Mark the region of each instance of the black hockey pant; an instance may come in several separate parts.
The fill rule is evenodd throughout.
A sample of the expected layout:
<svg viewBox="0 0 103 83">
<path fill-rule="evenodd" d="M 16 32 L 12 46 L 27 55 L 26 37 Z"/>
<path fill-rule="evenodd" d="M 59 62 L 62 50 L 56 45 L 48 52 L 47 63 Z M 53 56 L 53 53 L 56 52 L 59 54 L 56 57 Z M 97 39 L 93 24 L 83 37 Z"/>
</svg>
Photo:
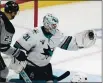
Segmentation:
<svg viewBox="0 0 103 83">
<path fill-rule="evenodd" d="M 52 80 L 52 74 L 53 76 L 52 72 L 52 68 L 50 62 L 47 66 L 41 67 L 36 67 L 28 65 L 27 65 L 25 69 L 24 69 L 30 79 L 34 81 L 41 81 L 41 80 L 45 81 Z M 23 79 L 20 75 L 20 79 L 22 80 Z"/>
</svg>

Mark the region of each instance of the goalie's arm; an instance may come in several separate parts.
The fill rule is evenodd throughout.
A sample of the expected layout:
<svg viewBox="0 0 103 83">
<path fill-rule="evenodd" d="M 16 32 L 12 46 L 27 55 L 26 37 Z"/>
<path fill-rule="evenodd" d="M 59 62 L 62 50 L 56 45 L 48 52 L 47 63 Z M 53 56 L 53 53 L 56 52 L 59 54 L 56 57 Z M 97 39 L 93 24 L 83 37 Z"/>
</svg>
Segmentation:
<svg viewBox="0 0 103 83">
<path fill-rule="evenodd" d="M 65 37 L 61 43 L 59 45 L 60 48 L 67 50 L 77 50 L 83 48 L 87 48 L 93 45 L 94 45 L 94 44 L 96 40 L 96 35 L 94 31 L 92 30 L 88 30 L 78 33 L 74 36 L 65 36 Z"/>
<path fill-rule="evenodd" d="M 33 47 L 35 47 L 36 43 L 36 39 L 34 38 L 36 38 L 36 34 L 35 33 L 34 34 L 32 30 L 31 32 L 25 33 L 22 37 L 18 39 L 14 45 L 15 48 L 23 49 L 24 50 L 28 53 L 30 52 Z"/>
</svg>

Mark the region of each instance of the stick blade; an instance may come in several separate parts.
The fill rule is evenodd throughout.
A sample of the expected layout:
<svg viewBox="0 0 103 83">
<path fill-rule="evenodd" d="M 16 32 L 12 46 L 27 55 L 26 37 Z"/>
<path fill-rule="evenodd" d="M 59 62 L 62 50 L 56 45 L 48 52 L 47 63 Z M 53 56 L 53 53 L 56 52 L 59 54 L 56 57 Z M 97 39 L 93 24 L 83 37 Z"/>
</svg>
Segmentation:
<svg viewBox="0 0 103 83">
<path fill-rule="evenodd" d="M 69 73 L 71 72 L 67 71 L 60 76 L 55 78 L 57 81 L 60 81 L 64 79 L 71 74 Z"/>
</svg>

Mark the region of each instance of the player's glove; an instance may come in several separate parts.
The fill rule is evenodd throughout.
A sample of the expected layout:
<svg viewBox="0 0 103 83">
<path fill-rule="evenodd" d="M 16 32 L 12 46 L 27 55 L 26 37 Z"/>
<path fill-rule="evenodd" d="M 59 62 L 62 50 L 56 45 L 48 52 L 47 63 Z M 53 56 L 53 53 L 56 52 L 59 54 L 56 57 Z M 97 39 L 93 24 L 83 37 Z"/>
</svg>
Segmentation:
<svg viewBox="0 0 103 83">
<path fill-rule="evenodd" d="M 91 46 L 95 44 L 96 38 L 96 36 L 95 31 L 91 30 L 86 30 L 82 32 L 81 32 L 77 34 L 76 33 L 75 39 L 76 37 L 76 42 L 79 48 L 86 48 Z"/>
<path fill-rule="evenodd" d="M 17 49 L 16 52 L 18 52 L 14 54 L 14 57 L 19 61 L 25 61 L 27 59 L 27 55 L 25 51 L 23 50 Z"/>
</svg>

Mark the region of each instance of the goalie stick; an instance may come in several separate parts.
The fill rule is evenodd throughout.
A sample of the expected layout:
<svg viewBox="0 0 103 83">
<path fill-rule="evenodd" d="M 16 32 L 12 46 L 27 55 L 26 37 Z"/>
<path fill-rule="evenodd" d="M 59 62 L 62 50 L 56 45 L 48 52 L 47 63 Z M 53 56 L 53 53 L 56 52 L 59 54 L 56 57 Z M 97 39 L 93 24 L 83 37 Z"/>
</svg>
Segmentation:
<svg viewBox="0 0 103 83">
<path fill-rule="evenodd" d="M 23 70 L 19 73 L 22 77 L 24 81 L 23 83 L 25 82 L 25 83 L 32 83 L 32 82 L 24 70 Z M 19 79 L 11 79 L 11 80 L 9 80 L 7 82 L 10 82 L 11 83 L 11 82 L 19 83 L 19 82 L 22 83 L 22 82 L 20 82 L 20 80 Z M 18 80 L 19 80 L 19 81 Z"/>
<path fill-rule="evenodd" d="M 12 59 L 13 60 L 13 63 L 10 64 L 9 68 L 13 70 L 16 70 L 14 69 L 17 65 L 22 65 L 23 66 L 23 68 L 19 68 L 17 67 L 18 69 L 20 69 L 19 71 L 15 71 L 16 73 L 19 73 L 21 77 L 22 77 L 25 83 L 32 83 L 32 82 L 26 72 L 25 72 L 24 68 L 25 68 L 21 62 L 17 60 L 14 56 L 14 59 Z M 15 64 L 14 66 L 13 64 Z M 21 69 L 23 69 L 21 70 Z M 12 61 L 11 62 L 12 62 Z M 12 66 L 11 66 L 12 65 Z M 12 80 L 11 81 L 12 81 Z M 15 80 L 16 81 L 16 80 Z M 14 82 L 14 81 L 13 82 Z"/>
<path fill-rule="evenodd" d="M 55 80 L 60 81 L 64 79 L 71 74 L 69 73 L 71 72 L 67 71 L 66 72 L 59 76 L 60 77 L 55 76 L 54 78 L 54 75 L 52 80 Z M 37 67 L 40 67 L 38 66 L 31 61 L 27 59 L 25 60 L 27 61 L 33 65 Z"/>
<path fill-rule="evenodd" d="M 18 74 L 20 74 L 26 83 L 32 83 L 32 82 L 24 70 L 23 70 Z"/>
<path fill-rule="evenodd" d="M 71 74 L 69 73 L 71 72 L 67 71 L 58 77 L 57 76 L 53 77 L 53 81 L 54 80 L 60 81 L 64 79 Z"/>
<path fill-rule="evenodd" d="M 23 68 L 22 71 L 19 72 L 20 75 L 23 79 L 25 83 L 32 83 L 32 82 L 27 74 L 24 70 Z M 16 81 L 18 80 L 12 79 L 10 80 L 7 81 L 10 82 L 15 82 L 18 83 Z"/>
</svg>

